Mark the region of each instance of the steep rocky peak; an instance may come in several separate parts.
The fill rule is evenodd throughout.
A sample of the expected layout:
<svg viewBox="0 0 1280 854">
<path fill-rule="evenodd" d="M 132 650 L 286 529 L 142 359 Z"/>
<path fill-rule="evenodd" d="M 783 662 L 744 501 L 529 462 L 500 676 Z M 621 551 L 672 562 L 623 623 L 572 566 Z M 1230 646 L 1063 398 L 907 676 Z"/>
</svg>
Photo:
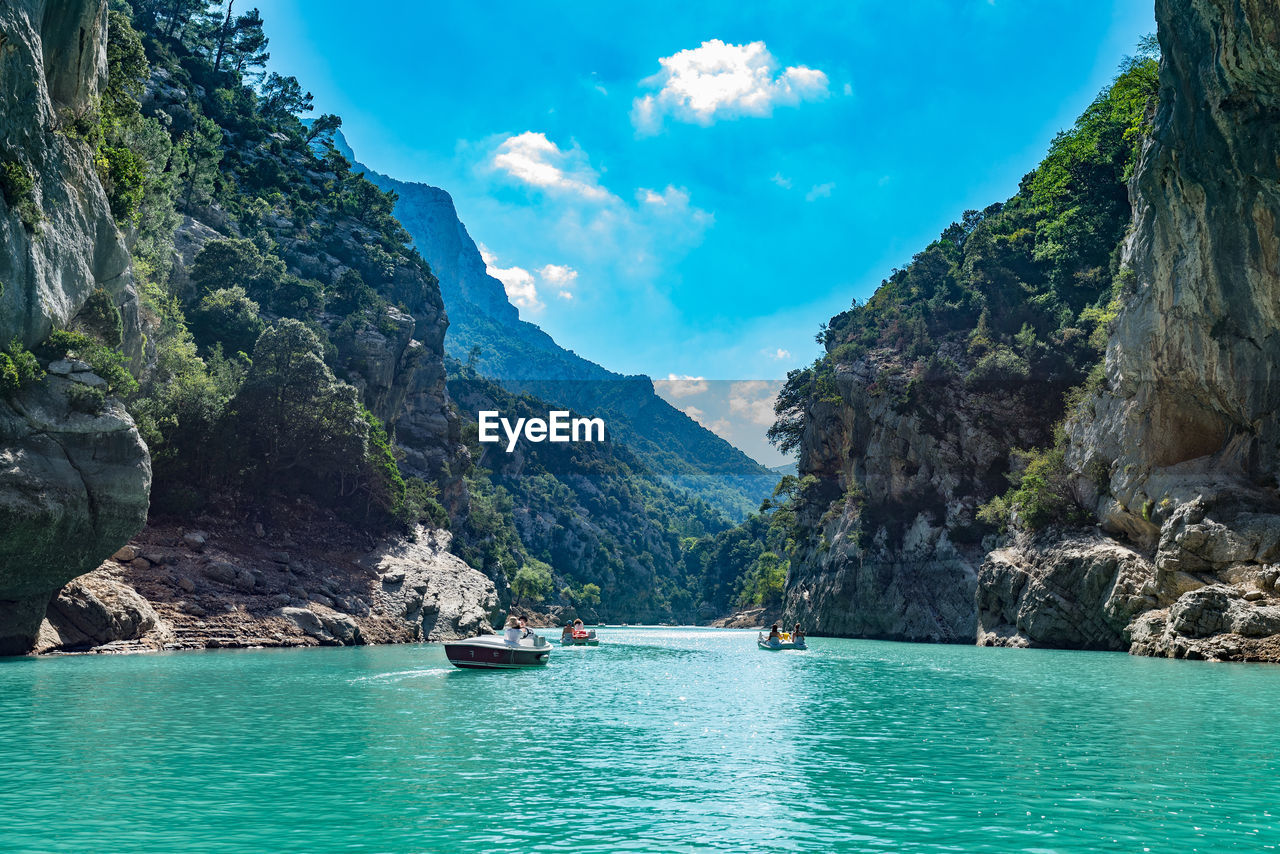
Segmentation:
<svg viewBox="0 0 1280 854">
<path fill-rule="evenodd" d="M 1133 181 L 1134 221 L 1124 258 L 1135 274 L 1136 291 L 1114 328 L 1106 357 L 1110 390 L 1099 394 L 1071 430 L 1073 458 L 1082 470 L 1092 461 L 1111 467 L 1110 496 L 1099 497 L 1100 513 L 1112 528 L 1151 542 L 1162 519 L 1150 509 L 1171 508 L 1202 494 L 1220 492 L 1223 477 L 1275 485 L 1280 443 L 1280 277 L 1280 18 L 1273 0 L 1161 0 L 1156 4 L 1162 53 L 1160 106 Z"/>
</svg>

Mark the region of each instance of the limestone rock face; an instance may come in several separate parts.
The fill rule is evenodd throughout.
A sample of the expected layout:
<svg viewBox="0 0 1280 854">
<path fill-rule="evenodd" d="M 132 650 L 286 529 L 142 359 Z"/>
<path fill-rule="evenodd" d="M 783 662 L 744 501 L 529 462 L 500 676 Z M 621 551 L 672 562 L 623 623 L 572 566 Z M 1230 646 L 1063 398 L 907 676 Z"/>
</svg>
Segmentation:
<svg viewBox="0 0 1280 854">
<path fill-rule="evenodd" d="M 130 258 L 95 171 L 89 146 L 60 132 L 71 120 L 89 111 L 106 78 L 106 0 L 14 0 L 0 6 L 0 160 L 23 169 L 35 181 L 32 194 L 41 219 L 31 228 L 0 194 L 0 314 L 0 341 L 17 337 L 30 347 L 73 319 L 95 288 L 102 287 L 112 295 L 124 318 L 126 353 L 139 356 L 142 344 Z"/>
<path fill-rule="evenodd" d="M 74 118 L 89 112 L 106 79 L 106 1 L 102 0 L 13 0 L 0 5 L 0 162 L 33 178 L 30 199 L 39 217 L 22 219 L 23 200 L 0 201 L 0 342 L 16 338 L 30 347 L 73 320 L 96 287 L 108 291 L 123 314 L 126 354 L 140 357 L 142 345 L 130 259 L 93 165 L 90 147 L 60 131 Z M 148 452 L 126 412 L 113 402 L 96 418 L 71 410 L 66 391 L 78 382 L 98 386 L 101 379 L 68 363 L 61 374 L 51 372 L 48 379 L 0 405 L 0 653 L 26 652 L 32 645 L 46 604 L 62 584 L 91 569 L 127 541 L 145 522 L 150 478 Z"/>
<path fill-rule="evenodd" d="M 50 604 L 35 648 L 37 652 L 95 647 L 119 641 L 137 640 L 158 629 L 164 629 L 154 608 L 131 586 L 116 573 L 104 568 L 72 580 L 58 593 Z"/>
<path fill-rule="evenodd" d="M 787 583 L 784 623 L 800 622 L 809 631 L 840 635 L 972 644 L 978 627 L 975 594 L 985 549 L 975 533 L 974 514 L 981 503 L 1006 490 L 1009 448 L 1045 445 L 1056 412 L 1046 411 L 1037 389 L 966 389 L 962 383 L 921 381 L 913 376 L 913 361 L 881 348 L 835 370 L 840 399 L 815 403 L 806 424 L 799 463 L 800 473 L 817 478 L 803 495 L 799 521 L 813 536 L 798 565 L 794 563 Z M 966 358 L 960 349 L 945 345 L 947 356 L 962 364 Z"/>
<path fill-rule="evenodd" d="M 362 559 L 361 564 L 378 572 L 381 588 L 374 593 L 374 611 L 402 619 L 421 628 L 419 639 L 437 641 L 470 637 L 491 631 L 490 617 L 498 606 L 497 592 L 492 581 L 447 551 L 449 539 L 448 532 L 419 530 L 416 541 L 405 539 L 385 544 Z"/>
<path fill-rule="evenodd" d="M 1140 553 L 1094 533 L 1039 544 L 1026 541 L 990 553 L 981 567 L 978 584 L 978 645 L 1017 646 L 1112 650 L 1126 650 L 1130 646 L 1124 632 L 1134 616 L 1156 605 L 1153 566 Z"/>
<path fill-rule="evenodd" d="M 1090 466 L 1110 471 L 1109 489 L 1092 493 L 1105 528 L 1154 554 L 1154 607 L 1129 627 L 1134 653 L 1201 658 L 1272 658 L 1280 644 L 1270 598 L 1280 557 L 1280 418 L 1280 94 L 1280 17 L 1270 0 L 1158 0 L 1157 13 L 1162 51 L 1160 106 L 1131 188 L 1135 216 L 1124 258 L 1135 274 L 1136 291 L 1115 324 L 1105 360 L 1110 390 L 1095 395 L 1088 412 L 1069 424 L 1069 459 L 1081 473 Z"/>
<path fill-rule="evenodd" d="M 1106 355 L 1111 391 L 1095 398 L 1092 416 L 1071 426 L 1073 456 L 1082 466 L 1093 458 L 1111 467 L 1110 495 L 1099 499 L 1111 530 L 1146 536 L 1153 545 L 1161 520 L 1148 518 L 1152 510 L 1185 503 L 1208 491 L 1219 494 L 1234 484 L 1275 486 L 1280 447 L 1280 197 L 1280 17 L 1270 0 L 1159 0 L 1157 10 L 1162 50 L 1160 107 L 1130 190 L 1136 215 L 1124 256 L 1135 274 L 1137 290 L 1118 319 Z"/>
<path fill-rule="evenodd" d="M 151 473 L 147 450 L 130 418 L 119 404 L 111 401 L 101 415 L 93 416 L 73 411 L 67 404 L 66 391 L 75 381 L 49 374 L 46 380 L 9 401 L 0 400 L 0 436 L 5 437 L 0 453 L 0 575 L 0 653 L 26 652 L 34 638 L 45 606 L 57 589 L 73 578 L 95 568 L 142 527 L 146 520 Z M 33 603 L 28 608 L 4 603 Z"/>
</svg>

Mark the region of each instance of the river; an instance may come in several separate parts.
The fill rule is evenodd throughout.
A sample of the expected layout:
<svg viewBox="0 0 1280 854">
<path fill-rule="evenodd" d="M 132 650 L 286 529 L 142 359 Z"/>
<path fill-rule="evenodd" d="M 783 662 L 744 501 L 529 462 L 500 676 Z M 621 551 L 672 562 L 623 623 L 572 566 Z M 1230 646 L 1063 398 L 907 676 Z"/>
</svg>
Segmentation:
<svg viewBox="0 0 1280 854">
<path fill-rule="evenodd" d="M 812 638 L 807 652 L 759 652 L 752 632 L 682 628 L 602 628 L 599 648 L 556 648 L 546 669 L 500 672 L 455 671 L 436 645 L 67 657 L 0 661 L 0 852 L 431 852 L 704 851 L 1209 852 L 1277 850 L 1280 839 L 1280 667 L 1131 658 L 1122 654 L 990 649 Z"/>
</svg>

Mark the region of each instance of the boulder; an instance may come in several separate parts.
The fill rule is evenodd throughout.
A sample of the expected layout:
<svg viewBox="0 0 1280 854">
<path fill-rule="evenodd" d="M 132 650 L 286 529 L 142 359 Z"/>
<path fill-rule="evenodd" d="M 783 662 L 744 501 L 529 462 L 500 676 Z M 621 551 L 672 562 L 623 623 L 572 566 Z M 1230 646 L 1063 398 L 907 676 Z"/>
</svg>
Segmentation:
<svg viewBox="0 0 1280 854">
<path fill-rule="evenodd" d="M 112 572 L 99 570 L 76 578 L 66 585 L 49 604 L 44 623 L 41 628 L 36 652 L 88 648 L 117 641 L 139 639 L 156 629 L 162 622 L 153 607 L 135 589 Z"/>
<path fill-rule="evenodd" d="M 151 475 L 149 455 L 132 420 L 117 401 L 110 400 L 98 416 L 72 411 L 66 395 L 71 382 L 51 375 L 9 400 L 0 400 L 0 434 L 6 438 L 0 454 L 0 601 L 0 609 L 0 654 L 24 653 L 33 643 L 41 619 L 20 618 L 20 614 L 34 615 L 68 581 L 95 568 L 139 531 L 146 521 Z"/>
<path fill-rule="evenodd" d="M 489 618 L 498 606 L 497 593 L 492 581 L 448 552 L 449 536 L 447 532 L 418 528 L 414 537 L 393 540 L 361 558 L 360 564 L 377 574 L 379 583 L 373 593 L 372 613 L 410 623 L 422 639 L 437 641 L 468 637 L 493 630 Z"/>
</svg>

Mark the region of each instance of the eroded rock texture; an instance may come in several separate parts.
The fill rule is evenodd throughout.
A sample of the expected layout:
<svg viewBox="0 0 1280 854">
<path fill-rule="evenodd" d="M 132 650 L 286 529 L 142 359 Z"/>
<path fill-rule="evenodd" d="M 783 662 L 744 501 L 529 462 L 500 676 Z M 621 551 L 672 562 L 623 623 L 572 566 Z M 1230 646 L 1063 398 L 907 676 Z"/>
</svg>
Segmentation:
<svg viewBox="0 0 1280 854">
<path fill-rule="evenodd" d="M 95 287 L 107 289 L 123 313 L 127 353 L 141 354 L 136 298 L 126 250 L 93 167 L 90 148 L 61 131 L 70 120 L 89 111 L 106 78 L 104 0 L 15 0 L 0 5 L 0 160 L 8 171 L 31 177 L 31 189 L 0 196 L 0 341 L 17 339 L 30 347 L 73 320 Z M 78 383 L 101 382 L 90 374 L 50 375 L 48 379 L 0 403 L 0 632 L 0 655 L 30 650 L 49 600 L 63 584 L 99 564 L 144 524 L 151 476 L 148 453 L 131 419 L 118 404 L 110 403 L 98 417 L 76 412 L 68 404 L 67 391 Z"/>
<path fill-rule="evenodd" d="M 835 367 L 839 399 L 814 404 L 801 447 L 800 471 L 817 479 L 806 491 L 800 513 L 801 525 L 815 536 L 788 580 L 784 623 L 799 622 L 813 630 L 837 635 L 972 644 L 977 628 L 976 594 L 979 568 L 986 552 L 974 520 L 978 505 L 1005 491 L 1009 449 L 1046 444 L 1059 411 L 1041 387 L 972 389 L 959 380 L 911 382 L 911 359 L 879 348 L 851 363 Z M 962 347 L 945 343 L 942 354 L 962 365 L 968 361 Z"/>
<path fill-rule="evenodd" d="M 787 616 L 829 633 L 968 642 L 1005 645 L 1109 649 L 1182 657 L 1280 660 L 1277 579 L 1280 575 L 1280 200 L 1280 13 L 1273 0 L 1157 0 L 1161 54 L 1159 108 L 1130 188 L 1134 222 L 1123 253 L 1134 287 L 1108 341 L 1105 387 L 1067 424 L 1069 461 L 1081 503 L 1095 506 L 1102 531 L 1020 538 L 995 551 L 965 536 L 974 504 L 1004 490 L 990 478 L 1011 448 L 1045 446 L 1056 414 L 1025 388 L 987 395 L 935 386 L 925 407 L 898 385 L 903 355 L 874 351 L 851 365 L 837 366 L 838 398 L 813 407 L 802 445 L 801 472 L 817 476 L 802 507 L 803 526 L 822 535 L 793 570 L 787 589 Z M 962 365 L 962 354 L 941 353 Z"/>
<path fill-rule="evenodd" d="M 981 566 L 978 587 L 978 645 L 1019 646 L 1107 650 L 1127 650 L 1126 628 L 1134 616 L 1155 605 L 1154 568 L 1141 553 L 1100 535 L 1081 535 L 1063 540 L 1045 542 L 1038 548 L 1029 543 L 992 551 Z"/>
<path fill-rule="evenodd" d="M 1280 16 L 1272 0 L 1158 0 L 1157 13 L 1162 51 L 1160 107 L 1131 189 L 1136 215 L 1125 258 L 1135 273 L 1137 290 L 1116 323 L 1106 357 L 1110 391 L 1095 396 L 1089 412 L 1070 425 L 1071 458 L 1080 471 L 1100 463 L 1110 471 L 1109 487 L 1093 494 L 1106 531 L 1140 545 L 1155 557 L 1157 610 L 1133 628 L 1135 653 L 1204 657 L 1259 657 L 1257 638 L 1277 631 L 1270 617 L 1245 618 L 1250 609 L 1266 615 L 1274 599 L 1274 562 L 1280 561 L 1280 502 L 1276 492 L 1280 450 L 1280 114 Z M 1216 635 L 1236 636 L 1224 644 L 1206 641 Z M 1209 597 L 1203 590 L 1223 585 L 1226 591 Z"/>
<path fill-rule="evenodd" d="M 102 0 L 13 0 L 0 6 L 0 161 L 9 168 L 21 170 L 34 181 L 30 196 L 39 220 L 24 222 L 16 198 L 11 205 L 0 193 L 0 283 L 0 342 L 18 338 L 29 347 L 44 339 L 52 329 L 67 326 L 96 287 L 107 289 L 122 312 L 130 356 L 141 352 L 137 303 L 128 253 L 94 169 L 90 147 L 68 136 L 64 130 L 74 119 L 91 111 L 106 78 L 106 2 Z"/>
</svg>

